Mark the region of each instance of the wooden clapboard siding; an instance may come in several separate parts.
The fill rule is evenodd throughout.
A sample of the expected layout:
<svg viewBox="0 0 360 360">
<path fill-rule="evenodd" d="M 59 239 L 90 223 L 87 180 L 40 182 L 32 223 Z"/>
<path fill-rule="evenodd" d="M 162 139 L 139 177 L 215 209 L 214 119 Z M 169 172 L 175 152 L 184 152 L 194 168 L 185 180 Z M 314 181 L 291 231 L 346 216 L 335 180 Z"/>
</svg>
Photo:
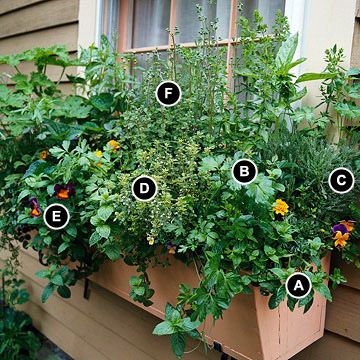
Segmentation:
<svg viewBox="0 0 360 360">
<path fill-rule="evenodd" d="M 70 24 L 39 30 L 35 32 L 22 34 L 8 38 L 0 39 L 0 55 L 4 55 L 14 53 L 18 53 L 32 48 L 33 47 L 47 47 L 56 44 L 65 45 L 70 52 L 73 52 L 77 50 L 78 23 L 72 23 Z"/>
<path fill-rule="evenodd" d="M 1 0 L 0 5 L 0 15 L 16 10 L 42 2 L 47 0 Z"/>
<path fill-rule="evenodd" d="M 360 356 L 360 351 L 359 344 L 343 337 L 337 335 L 330 332 L 325 332 L 325 336 L 298 354 L 294 356 L 291 360 L 354 360 L 359 360 Z"/>
<path fill-rule="evenodd" d="M 78 24 L 79 0 L 43 0 L 39 1 L 29 0 L 2 0 L 0 3 L 0 55 L 18 53 L 36 47 L 46 47 L 57 44 L 66 46 L 70 53 L 76 56 L 76 52 L 78 48 Z M 47 70 L 47 74 L 51 80 L 58 81 L 62 71 L 61 67 L 49 66 Z M 19 69 L 26 74 L 30 73 L 34 68 L 32 64 L 26 63 L 19 64 Z M 5 65 L 0 65 L 0 73 L 14 74 L 14 69 Z M 64 85 L 65 93 L 70 93 L 73 87 L 68 83 L 65 75 L 62 79 Z M 77 71 L 76 67 L 71 67 L 66 69 L 66 74 L 73 74 Z M 11 85 L 12 81 L 6 81 Z"/>
<path fill-rule="evenodd" d="M 351 264 L 347 264 L 341 260 L 340 254 L 333 253 L 332 266 L 340 268 L 343 274 L 347 279 L 347 283 L 339 287 L 333 291 L 333 302 L 327 304 L 327 313 L 325 327 L 327 331 L 324 337 L 316 342 L 293 358 L 292 360 L 310 360 L 317 359 L 336 360 L 340 359 L 347 360 L 351 360 L 360 359 L 360 270 Z"/>
<path fill-rule="evenodd" d="M 360 290 L 360 269 L 358 269 L 352 264 L 348 264 L 343 261 L 342 261 L 340 256 L 336 254 L 337 255 L 334 254 L 332 262 L 333 267 L 337 267 L 341 269 L 342 274 L 344 275 L 347 280 L 345 286 L 347 286 L 355 289 Z"/>
<path fill-rule="evenodd" d="M 5 38 L 19 34 L 26 33 L 42 29 L 77 22 L 78 20 L 78 0 L 50 0 L 52 1 L 41 2 L 32 6 L 21 8 L 16 11 L 13 11 L 0 16 L 0 39 Z"/>
<path fill-rule="evenodd" d="M 36 271 L 43 268 L 31 253 L 21 252 L 20 258 L 23 266 L 21 270 L 26 281 L 32 300 L 22 308 L 33 317 L 35 326 L 68 353 L 77 360 L 97 359 L 162 360 L 173 360 L 174 357 L 170 349 L 168 338 L 151 335 L 153 327 L 158 323 L 159 319 L 93 283 L 91 287 L 90 300 L 83 299 L 83 283 L 72 288 L 72 297 L 68 300 L 62 299 L 56 295 L 51 297 L 46 304 L 41 304 L 40 297 L 45 282 L 34 275 Z M 199 346 L 191 355 L 185 358 L 196 360 L 214 360 L 219 358 L 219 352 L 209 352 L 206 356 L 203 352 L 203 347 Z M 197 342 L 190 342 L 189 350 L 197 346 Z M 91 353 L 101 354 L 97 357 Z M 82 341 L 78 344 L 77 339 Z"/>
<path fill-rule="evenodd" d="M 328 305 L 328 309 L 326 321 L 326 329 L 360 343 L 360 291 L 346 286 L 341 286 L 335 290 L 333 294 L 333 302 Z"/>
</svg>

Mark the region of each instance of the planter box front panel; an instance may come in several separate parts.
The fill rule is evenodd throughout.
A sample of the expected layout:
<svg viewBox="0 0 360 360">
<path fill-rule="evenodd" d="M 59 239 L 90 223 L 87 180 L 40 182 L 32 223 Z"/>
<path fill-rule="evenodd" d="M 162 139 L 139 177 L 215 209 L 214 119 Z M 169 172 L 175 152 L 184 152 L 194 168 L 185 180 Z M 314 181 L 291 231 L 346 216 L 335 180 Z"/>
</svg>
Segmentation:
<svg viewBox="0 0 360 360">
<path fill-rule="evenodd" d="M 254 288 L 253 295 L 239 295 L 235 297 L 229 309 L 224 312 L 224 317 L 213 326 L 210 317 L 199 331 L 205 329 L 206 337 L 209 345 L 215 341 L 221 344 L 223 351 L 237 359 L 270 360 L 287 360 L 294 355 L 318 339 L 323 336 L 325 318 L 326 300 L 317 293 L 312 308 L 304 315 L 302 309 L 296 309 L 293 313 L 289 310 L 284 301 L 276 310 L 270 310 L 267 303 L 269 298 L 261 295 L 258 288 Z M 160 318 L 164 319 L 164 310 L 167 302 L 175 304 L 180 282 L 195 288 L 199 282 L 195 270 L 174 259 L 170 267 L 165 268 L 158 266 L 148 270 L 151 286 L 156 291 L 152 299 L 153 305 L 147 308 L 138 303 L 132 301 L 129 295 L 130 290 L 129 277 L 136 274 L 136 268 L 125 265 L 121 260 L 115 263 L 108 262 L 104 265 L 99 273 L 93 275 L 91 279 L 98 284 Z M 325 269 L 329 268 L 330 258 L 328 255 L 323 261 Z"/>
</svg>

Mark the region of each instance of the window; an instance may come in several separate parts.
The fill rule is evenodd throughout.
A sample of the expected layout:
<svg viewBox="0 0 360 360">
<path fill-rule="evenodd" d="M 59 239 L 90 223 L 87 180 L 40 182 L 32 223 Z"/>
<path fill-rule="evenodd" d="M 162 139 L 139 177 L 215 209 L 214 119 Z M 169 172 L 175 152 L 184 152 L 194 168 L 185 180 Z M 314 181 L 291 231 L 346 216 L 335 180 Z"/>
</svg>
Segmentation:
<svg viewBox="0 0 360 360">
<path fill-rule="evenodd" d="M 218 25 L 215 36 L 219 41 L 219 45 L 228 47 L 227 63 L 229 67 L 233 53 L 233 46 L 236 42 L 236 36 L 237 8 L 239 0 L 192 0 L 99 0 L 104 3 L 103 8 L 103 26 L 105 34 L 110 35 L 115 32 L 118 34 L 118 48 L 120 52 L 133 52 L 137 54 L 143 54 L 154 50 L 163 51 L 172 47 L 172 41 L 168 31 L 173 32 L 176 26 L 180 32 L 175 39 L 176 43 L 180 43 L 184 46 L 191 47 L 195 45 L 194 41 L 200 29 L 200 25 L 196 9 L 196 3 L 201 6 L 204 14 L 210 21 L 218 19 Z M 276 13 L 280 9 L 284 14 L 286 0 L 243 0 L 243 14 L 247 17 L 251 17 L 255 9 L 259 9 L 269 27 L 270 31 L 275 19 Z"/>
</svg>

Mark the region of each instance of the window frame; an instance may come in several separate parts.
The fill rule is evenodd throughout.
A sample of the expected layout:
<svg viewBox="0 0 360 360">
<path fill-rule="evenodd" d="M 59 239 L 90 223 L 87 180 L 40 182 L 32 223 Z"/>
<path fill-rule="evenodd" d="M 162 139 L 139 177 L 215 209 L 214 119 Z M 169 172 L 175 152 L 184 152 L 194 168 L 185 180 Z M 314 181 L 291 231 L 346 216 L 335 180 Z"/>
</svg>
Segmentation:
<svg viewBox="0 0 360 360">
<path fill-rule="evenodd" d="M 130 0 L 98 0 L 98 9 L 101 9 L 101 14 L 97 13 L 98 17 L 97 25 L 103 27 L 109 22 L 109 16 L 112 16 L 108 12 L 110 2 L 117 2 L 117 13 L 112 15 L 116 17 L 118 33 L 117 48 L 120 53 L 124 53 L 143 54 L 158 51 L 162 52 L 173 48 L 174 46 L 171 34 L 174 33 L 176 22 L 176 16 L 177 2 L 182 0 L 170 0 L 170 12 L 169 27 L 170 31 L 168 39 L 168 44 L 164 45 L 135 48 L 127 48 L 128 38 L 131 33 L 128 28 L 129 20 L 128 22 L 130 7 Z M 288 17 L 290 25 L 290 31 L 293 35 L 296 31 L 299 35 L 299 45 L 296 54 L 300 58 L 304 52 L 304 34 L 306 26 L 307 10 L 309 6 L 308 0 L 285 0 L 285 4 L 284 15 Z M 235 46 L 241 43 L 240 39 L 236 37 L 238 13 L 238 0 L 231 0 L 230 9 L 230 16 L 228 38 L 217 41 L 217 46 L 227 46 L 227 72 L 229 77 L 231 77 L 231 62 L 234 55 Z M 183 47 L 190 48 L 197 47 L 195 42 L 188 42 L 179 44 Z M 296 68 L 295 73 L 301 73 L 301 65 Z M 104 32 L 109 33 L 104 27 Z M 100 39 L 95 39 L 97 43 Z"/>
</svg>

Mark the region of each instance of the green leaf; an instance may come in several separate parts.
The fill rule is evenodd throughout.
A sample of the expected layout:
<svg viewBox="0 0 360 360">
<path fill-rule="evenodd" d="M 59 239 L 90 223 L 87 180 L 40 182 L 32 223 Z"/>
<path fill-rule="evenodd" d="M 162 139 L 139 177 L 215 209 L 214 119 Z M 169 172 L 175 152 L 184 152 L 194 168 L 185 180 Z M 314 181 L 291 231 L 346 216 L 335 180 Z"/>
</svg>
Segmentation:
<svg viewBox="0 0 360 360">
<path fill-rule="evenodd" d="M 99 242 L 102 238 L 99 234 L 98 232 L 93 232 L 89 240 L 89 245 L 92 246 L 93 246 Z"/>
<path fill-rule="evenodd" d="M 57 274 L 54 275 L 54 276 L 50 278 L 51 283 L 56 285 L 61 286 L 64 284 L 61 275 Z"/>
<path fill-rule="evenodd" d="M 18 202 L 19 202 L 24 198 L 30 194 L 30 190 L 26 189 L 22 191 L 21 192 L 18 197 Z"/>
<path fill-rule="evenodd" d="M 109 258 L 110 260 L 115 261 L 119 259 L 121 255 L 120 246 L 120 245 L 116 243 L 114 243 L 107 245 L 105 248 L 105 253 Z"/>
<path fill-rule="evenodd" d="M 111 229 L 109 225 L 104 224 L 104 225 L 97 226 L 96 229 L 97 233 L 102 237 L 107 239 L 108 238 L 109 238 L 111 231 Z"/>
<path fill-rule="evenodd" d="M 293 312 L 295 308 L 296 304 L 298 301 L 299 300 L 290 296 L 288 296 L 287 303 L 288 308 Z"/>
<path fill-rule="evenodd" d="M 114 210 L 113 207 L 109 206 L 103 206 L 99 208 L 97 213 L 98 217 L 104 221 L 107 221 L 108 219 L 112 214 Z"/>
<path fill-rule="evenodd" d="M 153 332 L 154 335 L 158 335 L 158 336 L 174 334 L 176 331 L 170 321 L 165 320 L 157 325 L 154 329 Z"/>
<path fill-rule="evenodd" d="M 202 161 L 202 165 L 201 165 L 200 169 L 202 172 L 213 171 L 219 168 L 224 161 L 225 160 L 225 156 L 223 155 L 219 155 L 215 157 L 213 157 L 209 156 L 204 158 Z"/>
<path fill-rule="evenodd" d="M 133 286 L 140 286 L 142 284 L 142 280 L 141 277 L 137 276 L 131 276 L 129 282 L 130 285 Z"/>
<path fill-rule="evenodd" d="M 70 224 L 70 225 L 66 227 L 66 233 L 72 237 L 75 238 L 77 235 L 77 228 L 75 224 Z"/>
<path fill-rule="evenodd" d="M 356 76 L 360 75 L 360 68 L 352 68 L 348 70 L 346 74 L 348 76 Z"/>
<path fill-rule="evenodd" d="M 281 285 L 271 297 L 270 296 L 269 304 L 268 304 L 270 309 L 274 309 L 279 306 L 280 303 L 285 299 L 286 295 L 286 290 L 285 285 Z"/>
<path fill-rule="evenodd" d="M 43 291 L 41 297 L 42 304 L 43 303 L 45 303 L 49 298 L 54 291 L 56 287 L 54 284 L 50 283 L 43 289 Z"/>
<path fill-rule="evenodd" d="M 332 300 L 332 296 L 330 291 L 328 287 L 323 283 L 322 283 L 314 288 L 326 299 L 331 302 Z"/>
<path fill-rule="evenodd" d="M 269 270 L 279 278 L 277 279 L 284 280 L 282 281 L 286 280 L 287 276 L 286 272 L 283 269 L 279 268 L 273 268 Z"/>
<path fill-rule="evenodd" d="M 35 274 L 37 277 L 45 279 L 49 277 L 50 273 L 50 271 L 48 270 L 39 270 L 41 271 L 37 271 Z"/>
<path fill-rule="evenodd" d="M 296 81 L 296 83 L 299 83 L 307 81 L 320 80 L 331 79 L 336 77 L 337 75 L 334 73 L 306 73 L 301 75 L 300 75 Z"/>
<path fill-rule="evenodd" d="M 344 117 L 351 119 L 354 119 L 360 117 L 360 107 L 347 103 L 337 103 L 334 107 L 337 113 Z"/>
<path fill-rule="evenodd" d="M 71 291 L 68 286 L 63 285 L 65 286 L 59 286 L 57 289 L 58 294 L 63 298 L 66 298 L 67 299 L 71 297 Z"/>
<path fill-rule="evenodd" d="M 188 318 L 184 318 L 181 323 L 181 327 L 185 332 L 189 332 L 197 328 L 201 325 L 201 322 L 199 321 L 191 321 L 191 319 L 187 317 Z"/>
<path fill-rule="evenodd" d="M 38 175 L 44 171 L 48 166 L 49 168 L 49 163 L 43 160 L 37 160 L 29 166 L 23 177 L 23 179 L 24 179 L 32 175 Z"/>
<path fill-rule="evenodd" d="M 145 287 L 141 287 L 141 286 L 139 287 L 135 287 L 132 289 L 136 295 L 141 296 L 143 296 L 145 293 Z"/>
<path fill-rule="evenodd" d="M 65 242 L 61 244 L 58 249 L 58 254 L 62 253 L 64 251 L 71 246 L 70 245 L 69 243 L 65 243 Z"/>
<path fill-rule="evenodd" d="M 177 332 L 171 335 L 171 344 L 173 352 L 174 352 L 178 359 L 181 359 L 184 353 L 186 345 L 185 336 L 184 334 L 180 332 Z"/>
<path fill-rule="evenodd" d="M 91 103 L 94 107 L 103 112 L 110 112 L 111 108 L 114 103 L 114 97 L 112 94 L 108 93 L 101 93 L 103 94 L 96 95 L 91 97 L 90 100 Z"/>
<path fill-rule="evenodd" d="M 277 53 L 275 61 L 277 69 L 281 70 L 281 73 L 287 73 L 290 68 L 291 64 L 297 48 L 298 44 L 298 33 L 296 33 L 288 38 L 285 42 L 283 42 L 279 49 L 278 53 Z"/>
<path fill-rule="evenodd" d="M 307 94 L 307 90 L 304 86 L 304 88 L 298 92 L 293 96 L 290 98 L 290 102 L 292 103 L 302 99 Z"/>
</svg>

